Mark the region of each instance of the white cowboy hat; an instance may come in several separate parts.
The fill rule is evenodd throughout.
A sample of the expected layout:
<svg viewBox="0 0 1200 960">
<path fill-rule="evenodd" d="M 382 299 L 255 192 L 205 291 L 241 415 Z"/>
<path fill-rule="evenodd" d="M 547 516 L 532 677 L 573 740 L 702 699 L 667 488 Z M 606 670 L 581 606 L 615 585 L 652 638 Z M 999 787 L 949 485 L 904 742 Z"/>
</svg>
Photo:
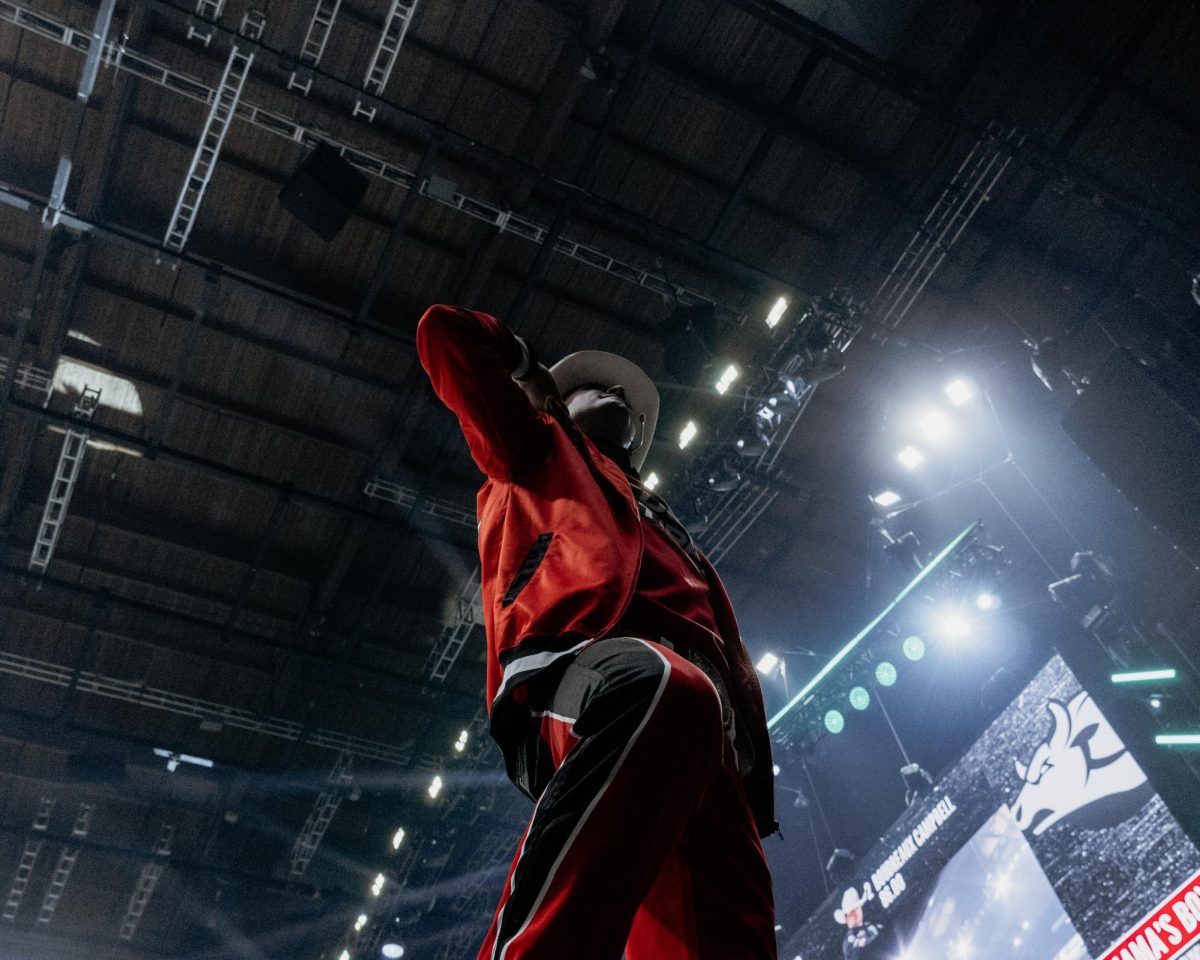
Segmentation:
<svg viewBox="0 0 1200 960">
<path fill-rule="evenodd" d="M 548 369 L 563 397 L 579 387 L 595 385 L 607 388 L 618 384 L 624 387 L 635 427 L 644 416 L 642 427 L 635 430 L 635 445 L 630 452 L 630 462 L 635 469 L 640 469 L 645 460 L 655 431 L 660 405 L 658 391 L 650 377 L 638 366 L 624 357 L 604 351 L 586 350 L 567 355 Z"/>
<path fill-rule="evenodd" d="M 846 890 L 843 895 L 841 904 L 841 908 L 834 911 L 834 918 L 837 923 L 842 924 L 846 924 L 846 914 L 855 910 L 861 909 L 865 902 L 861 898 L 855 887 L 851 887 Z"/>
</svg>

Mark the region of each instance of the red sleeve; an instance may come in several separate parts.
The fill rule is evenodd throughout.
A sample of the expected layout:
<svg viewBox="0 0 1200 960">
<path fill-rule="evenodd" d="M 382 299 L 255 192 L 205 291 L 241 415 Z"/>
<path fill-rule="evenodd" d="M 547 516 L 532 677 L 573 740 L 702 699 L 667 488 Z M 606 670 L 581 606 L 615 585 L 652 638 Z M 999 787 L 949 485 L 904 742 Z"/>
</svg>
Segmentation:
<svg viewBox="0 0 1200 960">
<path fill-rule="evenodd" d="M 419 359 L 441 401 L 456 414 L 476 465 L 489 477 L 508 478 L 519 458 L 531 455 L 547 426 L 511 376 L 525 355 L 512 330 L 490 315 L 447 305 L 433 305 L 425 312 L 417 326 L 416 340 Z"/>
</svg>

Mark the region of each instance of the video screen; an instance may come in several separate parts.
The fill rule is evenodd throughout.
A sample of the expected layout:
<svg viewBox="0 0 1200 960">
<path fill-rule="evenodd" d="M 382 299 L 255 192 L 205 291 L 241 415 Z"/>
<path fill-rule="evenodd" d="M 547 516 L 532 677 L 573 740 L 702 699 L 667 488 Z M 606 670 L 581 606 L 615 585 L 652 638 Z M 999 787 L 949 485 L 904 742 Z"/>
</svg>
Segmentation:
<svg viewBox="0 0 1200 960">
<path fill-rule="evenodd" d="M 993 722 L 961 760 L 944 773 L 927 796 L 915 802 L 781 950 L 781 960 L 1129 960 L 1200 960 L 1200 852 L 1181 828 L 1119 736 L 1061 658 L 1055 656 Z"/>
</svg>

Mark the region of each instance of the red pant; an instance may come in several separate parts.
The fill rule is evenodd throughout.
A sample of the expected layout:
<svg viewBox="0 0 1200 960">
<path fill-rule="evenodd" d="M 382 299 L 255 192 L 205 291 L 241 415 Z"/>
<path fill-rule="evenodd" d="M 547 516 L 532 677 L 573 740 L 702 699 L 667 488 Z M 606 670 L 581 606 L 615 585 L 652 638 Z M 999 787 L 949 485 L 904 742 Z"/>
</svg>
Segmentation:
<svg viewBox="0 0 1200 960">
<path fill-rule="evenodd" d="M 629 637 L 598 641 L 578 655 L 538 711 L 556 770 L 536 805 L 509 872 L 499 905 L 478 960 L 620 960 L 623 952 L 627 960 L 772 960 L 776 958 L 771 880 L 730 746 L 723 732 L 720 698 L 704 672 L 662 645 Z"/>
</svg>

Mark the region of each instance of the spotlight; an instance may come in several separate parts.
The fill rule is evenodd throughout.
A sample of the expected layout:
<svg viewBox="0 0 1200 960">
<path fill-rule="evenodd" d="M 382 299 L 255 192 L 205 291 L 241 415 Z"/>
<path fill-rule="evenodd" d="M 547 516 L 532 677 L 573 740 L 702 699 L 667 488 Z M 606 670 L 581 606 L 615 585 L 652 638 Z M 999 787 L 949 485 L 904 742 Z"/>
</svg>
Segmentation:
<svg viewBox="0 0 1200 960">
<path fill-rule="evenodd" d="M 844 717 L 841 712 L 835 709 L 828 710 L 824 717 L 824 724 L 829 733 L 834 734 L 840 733 L 844 728 Z"/>
<path fill-rule="evenodd" d="M 835 848 L 825 867 L 830 882 L 840 886 L 840 882 L 850 877 L 854 863 L 854 858 L 850 851 L 844 848 Z"/>
<path fill-rule="evenodd" d="M 986 611 L 994 610 L 999 608 L 1001 604 L 1000 598 L 994 592 L 984 590 L 980 592 L 975 599 L 976 606 L 981 610 Z"/>
<path fill-rule="evenodd" d="M 1162 709 L 1164 700 L 1161 694 L 1153 694 L 1148 698 L 1147 702 L 1151 710 L 1156 712 Z"/>
<path fill-rule="evenodd" d="M 715 385 L 716 391 L 720 394 L 725 394 L 734 381 L 739 377 L 739 371 L 735 365 L 730 364 L 722 374 Z"/>
<path fill-rule="evenodd" d="M 918 421 L 921 431 L 930 442 L 939 443 L 951 436 L 954 432 L 955 428 L 953 420 L 941 410 L 933 409 L 922 414 Z"/>
<path fill-rule="evenodd" d="M 737 489 L 741 481 L 741 476 L 736 467 L 729 459 L 723 458 L 719 467 L 708 474 L 707 481 L 710 489 L 717 492 L 727 492 Z"/>
<path fill-rule="evenodd" d="M 882 661 L 877 664 L 875 672 L 875 677 L 880 686 L 885 687 L 891 687 L 896 683 L 898 674 L 894 665 L 887 661 Z"/>
<path fill-rule="evenodd" d="M 395 832 L 391 840 L 391 845 L 393 850 L 398 850 L 405 838 L 406 834 L 404 828 L 400 827 Z"/>
<path fill-rule="evenodd" d="M 696 435 L 698 431 L 698 429 L 694 421 L 689 420 L 681 431 L 679 438 L 678 445 L 681 450 L 686 448 Z"/>
<path fill-rule="evenodd" d="M 442 778 L 438 775 L 435 775 L 432 780 L 427 790 L 428 794 L 431 799 L 436 799 L 442 790 L 443 784 Z"/>
<path fill-rule="evenodd" d="M 347 949 L 343 949 L 339 955 L 338 960 L 350 960 L 350 954 Z"/>
<path fill-rule="evenodd" d="M 956 406 L 960 406 L 970 401 L 975 396 L 974 391 L 968 382 L 961 378 L 957 378 L 946 384 L 944 390 L 945 394 L 952 404 Z"/>
<path fill-rule="evenodd" d="M 963 614 L 957 611 L 945 611 L 938 618 L 939 632 L 946 638 L 950 640 L 960 640 L 966 638 L 971 633 L 971 623 Z"/>
<path fill-rule="evenodd" d="M 878 494 L 874 495 L 871 499 L 877 506 L 884 508 L 889 507 L 899 502 L 901 498 L 898 494 L 891 490 L 885 490 Z"/>
<path fill-rule="evenodd" d="M 764 675 L 768 675 L 775 667 L 779 662 L 779 658 L 774 654 L 769 652 L 764 654 L 756 664 L 756 669 Z"/>
<path fill-rule="evenodd" d="M 919 661 L 924 655 L 926 647 L 924 642 L 921 637 L 915 635 L 911 635 L 904 640 L 902 648 L 905 656 L 911 661 Z"/>
<path fill-rule="evenodd" d="M 405 952 L 403 946 L 397 943 L 390 942 L 382 945 L 381 950 L 381 955 L 389 960 L 396 960 L 403 957 Z"/>
<path fill-rule="evenodd" d="M 906 806 L 911 805 L 914 801 L 927 795 L 932 791 L 933 781 L 930 774 L 916 763 L 909 763 L 899 770 L 906 789 L 905 798 Z"/>
<path fill-rule="evenodd" d="M 366 924 L 368 920 L 367 914 L 359 914 L 354 925 L 354 929 L 356 932 L 361 930 Z"/>
<path fill-rule="evenodd" d="M 770 445 L 770 438 L 760 418 L 756 416 L 749 416 L 739 426 L 737 437 L 734 445 L 739 454 L 750 457 L 758 457 L 767 450 Z"/>
<path fill-rule="evenodd" d="M 643 484 L 648 490 L 652 491 L 656 489 L 660 482 L 660 479 L 656 473 L 652 471 L 647 477 Z"/>
<path fill-rule="evenodd" d="M 372 896 L 377 897 L 380 895 L 386 882 L 386 878 L 383 873 L 379 873 L 374 880 L 371 889 Z"/>
<path fill-rule="evenodd" d="M 779 297 L 771 308 L 766 318 L 766 325 L 772 329 L 777 326 L 788 307 L 788 300 L 784 297 Z"/>
<path fill-rule="evenodd" d="M 780 775 L 781 770 L 780 766 L 777 764 L 773 764 L 773 775 L 776 776 Z"/>
<path fill-rule="evenodd" d="M 897 458 L 904 466 L 913 471 L 924 462 L 925 458 L 924 454 L 917 448 L 911 445 L 905 447 L 898 453 Z"/>
<path fill-rule="evenodd" d="M 856 686 L 849 691 L 849 701 L 852 707 L 858 711 L 862 711 L 867 709 L 870 703 L 870 698 L 868 690 L 861 686 Z"/>
<path fill-rule="evenodd" d="M 462 729 L 454 745 L 455 750 L 460 753 L 465 750 L 469 736 L 469 731 L 466 729 Z"/>
</svg>

